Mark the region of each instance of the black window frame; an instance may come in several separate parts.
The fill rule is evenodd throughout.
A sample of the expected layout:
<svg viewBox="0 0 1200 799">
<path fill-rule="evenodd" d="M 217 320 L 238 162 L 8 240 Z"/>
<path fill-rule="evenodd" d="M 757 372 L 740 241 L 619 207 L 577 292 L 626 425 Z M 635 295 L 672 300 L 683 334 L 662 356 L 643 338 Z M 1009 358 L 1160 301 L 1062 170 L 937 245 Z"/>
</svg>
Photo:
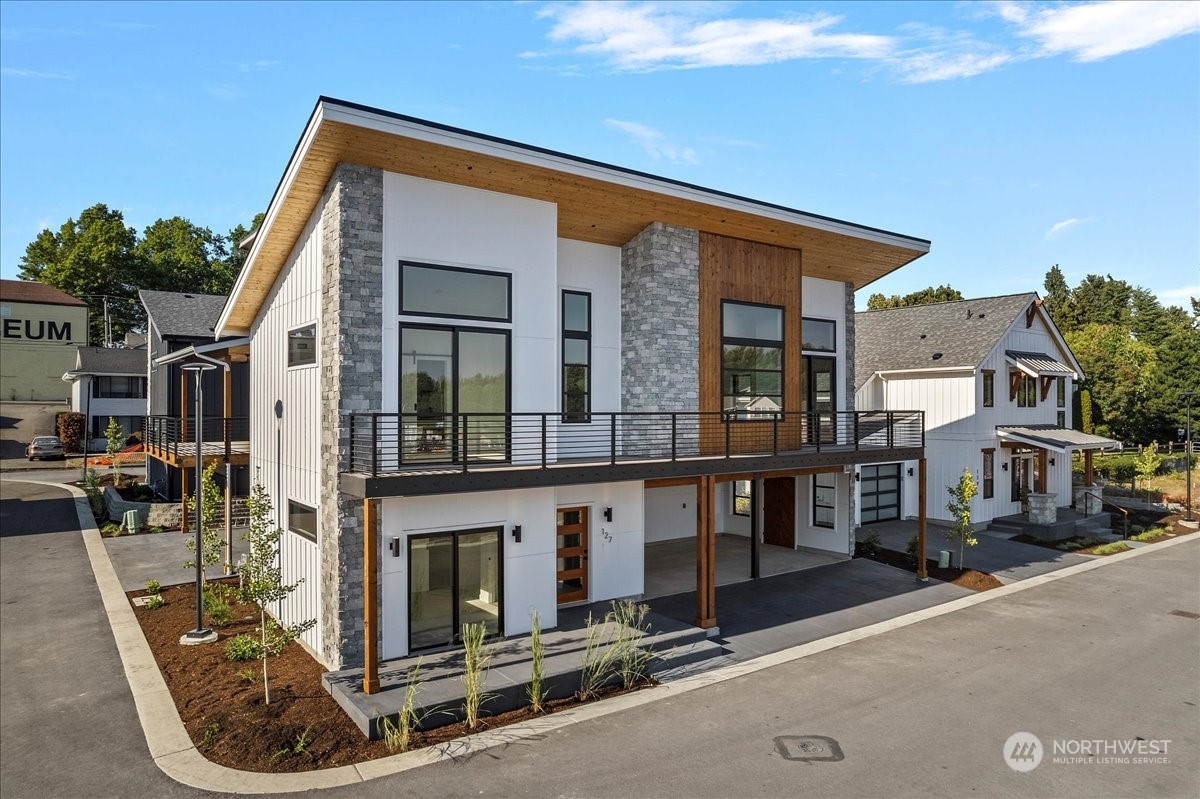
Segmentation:
<svg viewBox="0 0 1200 799">
<path fill-rule="evenodd" d="M 801 317 L 801 343 L 802 351 L 806 352 L 827 353 L 832 353 L 836 354 L 838 352 L 837 321 L 832 319 L 827 319 L 815 317 Z M 828 349 L 808 346 L 804 339 L 804 330 L 808 322 L 815 322 L 829 324 L 832 330 L 833 349 Z"/>
<path fill-rule="evenodd" d="M 1066 378 L 1062 376 L 1059 376 L 1056 381 L 1056 407 L 1062 409 L 1066 407 Z"/>
<path fill-rule="evenodd" d="M 315 544 L 317 540 L 319 521 L 316 508 L 297 501 L 288 497 L 287 530 Z M 311 516 L 313 523 L 313 529 L 309 530 L 295 523 L 294 519 L 301 513 L 305 516 Z M 302 509 L 299 513 L 297 508 Z"/>
<path fill-rule="evenodd" d="M 91 417 L 90 439 L 105 439 L 109 418 L 117 419 L 122 428 L 124 435 L 123 441 L 136 434 L 144 434 L 146 416 L 133 414 L 98 414 Z M 130 429 L 125 429 L 124 419 L 130 420 Z"/>
<path fill-rule="evenodd" d="M 310 323 L 291 328 L 287 332 L 286 360 L 287 368 L 302 368 L 317 365 L 317 334 L 315 321 Z M 294 339 L 308 340 L 312 342 L 311 360 L 306 360 L 298 363 L 294 358 L 292 343 Z M 304 331 L 312 330 L 312 336 L 302 335 Z"/>
<path fill-rule="evenodd" d="M 95 375 L 91 381 L 91 397 L 97 399 L 145 399 L 147 395 L 147 378 L 142 375 Z M 112 388 L 114 380 L 127 381 L 126 385 L 130 387 L 123 393 L 116 393 Z M 107 387 L 102 391 L 101 386 Z"/>
<path fill-rule="evenodd" d="M 592 404 L 592 381 L 593 377 L 592 362 L 592 293 L 583 291 L 563 289 L 560 298 L 560 349 L 561 406 L 562 412 L 561 421 L 566 424 L 585 424 L 591 422 Z M 586 377 L 586 389 L 584 393 L 584 410 L 580 413 L 568 412 L 568 366 L 578 367 L 579 364 L 567 364 L 566 340 L 581 340 L 586 343 L 587 353 L 587 362 L 584 366 Z M 566 324 L 566 299 L 568 295 L 583 297 L 587 304 L 587 331 L 568 330 Z"/>
<path fill-rule="evenodd" d="M 982 407 L 991 408 L 995 407 L 995 374 L 994 370 L 984 370 L 982 374 L 983 381 L 982 390 Z"/>
<path fill-rule="evenodd" d="M 721 366 L 720 383 L 721 388 L 720 399 L 722 418 L 727 421 L 744 422 L 772 422 L 783 417 L 786 411 L 786 306 L 729 299 L 721 299 L 720 306 Z M 776 411 L 757 411 L 730 409 L 725 407 L 726 396 L 731 396 L 725 393 L 727 368 L 725 358 L 725 350 L 726 346 L 740 346 L 779 350 L 779 401 L 780 409 Z M 725 305 L 736 305 L 769 309 L 778 311 L 780 315 L 780 339 L 776 341 L 761 339 L 725 336 Z M 755 372 L 775 372 L 776 370 L 756 370 Z"/>
<path fill-rule="evenodd" d="M 1017 386 L 1017 408 L 1036 408 L 1038 397 L 1038 382 L 1037 378 L 1020 372 L 1020 379 Z"/>
<path fill-rule="evenodd" d="M 837 491 L 837 472 L 827 472 L 812 475 L 810 488 L 812 497 L 812 526 L 824 529 L 836 529 Z M 818 488 L 833 490 L 833 505 L 827 505 L 818 503 Z M 817 508 L 829 509 L 833 517 L 832 522 L 826 523 L 818 520 Z M 818 479 L 827 476 L 833 477 L 833 486 L 818 486 Z"/>
<path fill-rule="evenodd" d="M 450 536 L 452 543 L 452 594 L 457 596 L 461 587 L 459 569 L 459 537 L 465 535 L 489 533 L 495 534 L 497 543 L 497 632 L 493 635 L 486 636 L 485 640 L 496 640 L 504 638 L 506 597 L 505 586 L 505 527 L 501 525 L 487 526 L 410 534 L 406 536 L 405 546 L 406 556 L 405 569 L 407 573 L 405 602 L 407 615 L 406 622 L 409 652 L 425 652 L 450 649 L 460 646 L 462 642 L 460 616 L 457 602 L 452 603 L 455 633 L 451 644 L 434 644 L 418 647 L 413 644 L 411 596 L 412 597 L 414 570 L 412 566 L 413 542 L 417 540 Z"/>
<path fill-rule="evenodd" d="M 731 484 L 731 514 L 735 516 L 749 518 L 752 514 L 751 504 L 753 501 L 753 484 L 751 480 L 734 480 Z M 738 499 L 745 499 L 746 510 L 743 512 L 738 510 Z M 739 493 L 739 485 L 744 483 L 746 487 L 746 493 Z"/>
<path fill-rule="evenodd" d="M 446 319 L 456 319 L 503 323 L 512 323 L 513 307 L 512 272 L 507 272 L 464 267 L 425 263 L 416 261 L 401 260 L 399 264 L 398 287 L 399 313 L 404 316 Z M 406 267 L 451 272 L 474 274 L 504 278 L 506 286 L 506 315 L 502 317 L 460 314 L 432 311 L 416 311 L 406 309 L 404 294 L 404 271 Z"/>
<path fill-rule="evenodd" d="M 1056 412 L 1056 422 L 1058 427 L 1061 428 L 1066 429 L 1067 425 L 1066 416 L 1066 411 L 1061 409 Z"/>
<path fill-rule="evenodd" d="M 994 474 L 995 452 L 995 448 L 986 448 L 981 451 L 982 456 L 981 479 L 981 490 L 983 499 L 990 499 L 994 498 Z"/>
</svg>

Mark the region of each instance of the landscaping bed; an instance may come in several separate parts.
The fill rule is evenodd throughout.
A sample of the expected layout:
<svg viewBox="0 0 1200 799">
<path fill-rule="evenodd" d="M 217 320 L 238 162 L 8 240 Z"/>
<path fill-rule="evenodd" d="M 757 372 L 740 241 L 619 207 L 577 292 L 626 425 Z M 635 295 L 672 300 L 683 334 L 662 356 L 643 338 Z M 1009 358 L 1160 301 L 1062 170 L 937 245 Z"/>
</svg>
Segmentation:
<svg viewBox="0 0 1200 799">
<path fill-rule="evenodd" d="M 1131 509 L 1129 517 L 1130 527 L 1130 540 L 1145 543 L 1152 543 L 1198 532 L 1180 523 L 1184 516 L 1183 514 L 1150 509 Z M 1058 541 L 1047 541 L 1026 535 L 1018 535 L 1009 540 L 1056 550 L 1081 554 L 1115 555 L 1115 551 L 1095 551 L 1104 545 L 1100 540 L 1086 537 L 1075 537 Z M 1114 514 L 1114 524 L 1119 524 L 1119 514 Z"/>
<path fill-rule="evenodd" d="M 989 590 L 1004 585 L 998 579 L 989 574 L 972 569 L 940 568 L 936 560 L 926 559 L 927 573 L 929 577 L 960 586 L 975 591 Z M 863 557 L 884 564 L 916 573 L 916 564 L 908 555 L 881 548 L 870 554 L 862 552 L 861 545 L 858 557 Z"/>
<path fill-rule="evenodd" d="M 225 658 L 225 641 L 240 634 L 254 635 L 260 617 L 254 605 L 232 602 L 232 623 L 216 629 L 220 638 L 215 644 L 180 646 L 179 637 L 196 626 L 195 584 L 161 589 L 166 604 L 156 609 L 134 606 L 134 611 L 185 726 L 198 751 L 210 761 L 235 769 L 262 772 L 299 772 L 341 766 L 394 754 L 383 741 L 368 741 L 321 684 L 322 667 L 298 644 L 290 644 L 268 662 L 271 704 L 265 704 L 260 660 L 232 662 Z M 489 717 L 484 707 L 478 728 L 472 731 L 463 722 L 412 734 L 411 748 L 427 747 L 486 729 L 492 729 L 538 717 L 528 707 Z M 574 699 L 547 702 L 550 714 L 582 704 Z M 130 599 L 147 596 L 146 590 L 128 593 Z M 619 688 L 602 693 L 602 698 L 622 692 Z M 236 579 L 221 581 L 236 584 Z"/>
</svg>

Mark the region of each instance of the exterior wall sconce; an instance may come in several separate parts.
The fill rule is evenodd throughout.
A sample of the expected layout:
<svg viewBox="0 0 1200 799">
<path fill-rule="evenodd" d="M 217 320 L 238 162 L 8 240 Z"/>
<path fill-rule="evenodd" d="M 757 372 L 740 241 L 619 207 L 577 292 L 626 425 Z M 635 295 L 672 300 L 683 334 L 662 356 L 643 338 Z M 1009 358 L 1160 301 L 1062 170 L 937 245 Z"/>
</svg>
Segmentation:
<svg viewBox="0 0 1200 799">
<path fill-rule="evenodd" d="M 856 471 L 854 475 L 854 478 L 855 482 L 860 482 L 860 473 Z"/>
<path fill-rule="evenodd" d="M 390 537 L 389 548 L 393 557 L 400 557 L 401 552 L 400 539 L 399 537 Z"/>
<path fill-rule="evenodd" d="M 1002 466 L 1002 471 L 1008 471 L 1008 464 L 1006 463 L 1002 463 L 1001 468 Z"/>
<path fill-rule="evenodd" d="M 1050 456 L 1049 461 L 1049 465 L 1054 466 L 1055 464 L 1055 458 Z"/>
<path fill-rule="evenodd" d="M 516 543 L 520 543 L 522 539 L 522 529 L 521 525 L 514 525 L 511 532 L 513 538 Z"/>
<path fill-rule="evenodd" d="M 913 477 L 914 475 L 914 469 L 910 466 L 907 470 L 907 476 L 909 477 Z"/>
<path fill-rule="evenodd" d="M 612 507 L 605 507 L 603 514 L 604 519 L 608 522 L 612 522 L 613 518 L 613 511 Z"/>
</svg>

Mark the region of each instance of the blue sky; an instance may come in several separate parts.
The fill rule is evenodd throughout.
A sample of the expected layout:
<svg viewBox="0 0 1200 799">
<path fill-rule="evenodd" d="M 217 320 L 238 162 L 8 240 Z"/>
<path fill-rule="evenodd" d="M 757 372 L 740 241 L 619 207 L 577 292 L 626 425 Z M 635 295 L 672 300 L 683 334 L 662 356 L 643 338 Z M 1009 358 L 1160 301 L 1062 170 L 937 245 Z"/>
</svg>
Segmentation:
<svg viewBox="0 0 1200 799">
<path fill-rule="evenodd" d="M 0 276 L 14 278 L 25 247 L 43 226 L 55 227 L 97 201 L 119 209 L 139 231 L 159 217 L 181 215 L 221 233 L 265 208 L 317 96 L 323 94 L 932 240 L 932 253 L 859 293 L 902 293 L 947 282 L 969 297 L 1041 289 L 1045 271 L 1057 262 L 1072 285 L 1088 273 L 1113 274 L 1181 305 L 1200 288 L 1200 3 L 539 3 L 2 3 L 0 7 Z"/>
</svg>

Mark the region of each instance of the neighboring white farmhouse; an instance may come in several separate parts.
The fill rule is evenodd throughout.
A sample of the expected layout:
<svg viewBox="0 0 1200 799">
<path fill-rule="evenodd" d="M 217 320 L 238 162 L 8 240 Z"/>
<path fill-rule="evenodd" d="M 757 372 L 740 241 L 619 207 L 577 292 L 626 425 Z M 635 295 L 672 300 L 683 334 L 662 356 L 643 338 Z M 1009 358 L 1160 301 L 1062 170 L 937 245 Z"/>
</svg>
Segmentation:
<svg viewBox="0 0 1200 799">
<path fill-rule="evenodd" d="M 480 622 L 495 636 L 527 633 L 533 608 L 549 629 L 563 605 L 644 594 L 653 569 L 647 544 L 679 548 L 696 589 L 696 626 L 715 627 L 717 532 L 727 532 L 748 580 L 762 548 L 788 558 L 808 547 L 826 560 L 849 557 L 853 547 L 852 468 L 857 463 L 923 458 L 919 412 L 860 420 L 853 407 L 853 291 L 927 253 L 928 241 L 810 214 L 324 97 L 317 104 L 272 200 L 214 332 L 250 338 L 251 471 L 270 493 L 282 528 L 285 578 L 306 580 L 280 607 L 284 620 L 319 619 L 303 639 L 330 668 L 367 663 L 367 692 L 376 660 L 455 645 L 464 622 Z"/>
<path fill-rule="evenodd" d="M 1070 453 L 1120 447 L 1118 442 L 1072 430 L 1072 382 L 1084 379 L 1081 368 L 1035 292 L 856 313 L 856 409 L 861 410 L 919 409 L 925 412 L 928 471 L 928 517 L 949 522 L 946 487 L 957 483 L 964 467 L 970 469 L 980 490 L 973 504 L 973 521 L 978 527 L 995 518 L 1022 512 L 1022 493 L 1054 494 L 1057 508 L 1074 505 Z M 919 496 L 915 462 L 907 461 L 861 467 L 858 476 L 858 523 L 914 517 Z"/>
<path fill-rule="evenodd" d="M 146 366 L 147 351 L 144 346 L 136 348 L 78 347 L 75 367 L 62 376 L 63 380 L 71 383 L 71 406 L 73 411 L 85 414 L 91 452 L 104 452 L 107 446 L 106 431 L 110 418 L 115 418 L 122 428 L 124 439 L 135 433 L 142 433 L 148 405 Z"/>
</svg>

